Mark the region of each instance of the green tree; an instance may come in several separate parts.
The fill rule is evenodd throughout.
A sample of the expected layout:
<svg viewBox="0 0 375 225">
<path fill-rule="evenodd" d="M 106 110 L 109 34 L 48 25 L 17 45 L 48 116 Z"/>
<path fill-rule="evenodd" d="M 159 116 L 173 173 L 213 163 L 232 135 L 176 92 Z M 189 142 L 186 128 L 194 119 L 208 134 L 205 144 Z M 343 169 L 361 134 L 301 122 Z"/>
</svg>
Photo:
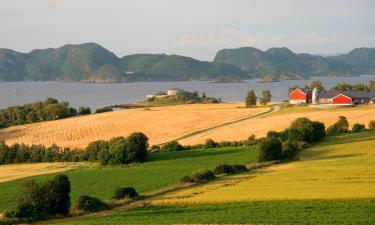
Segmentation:
<svg viewBox="0 0 375 225">
<path fill-rule="evenodd" d="M 276 160 L 280 160 L 282 157 L 282 144 L 280 140 L 276 138 L 268 138 L 263 140 L 262 140 L 259 145 L 257 152 L 258 156 L 258 162 L 263 162 Z"/>
<path fill-rule="evenodd" d="M 147 156 L 148 152 L 147 150 L 148 146 L 148 139 L 146 135 L 142 133 L 139 132 L 131 134 L 128 138 L 127 136 L 127 162 L 125 163 L 134 162 L 143 162 L 147 160 Z"/>
<path fill-rule="evenodd" d="M 312 91 L 315 87 L 316 88 L 320 91 L 320 90 L 324 90 L 325 89 L 321 81 L 317 80 L 315 80 L 311 82 L 310 87 Z"/>
<path fill-rule="evenodd" d="M 371 80 L 370 82 L 369 80 L 369 84 L 368 87 L 369 85 L 369 90 L 374 91 L 375 91 L 375 80 Z"/>
<path fill-rule="evenodd" d="M 246 108 L 247 107 L 251 107 L 256 105 L 257 100 L 257 96 L 255 94 L 254 90 L 250 90 L 250 92 L 249 90 L 245 99 Z"/>
<path fill-rule="evenodd" d="M 271 92 L 267 89 L 265 90 L 263 90 L 262 95 L 262 97 L 260 99 L 260 103 L 263 105 L 267 105 L 267 103 L 269 103 L 271 101 L 272 97 Z"/>
</svg>

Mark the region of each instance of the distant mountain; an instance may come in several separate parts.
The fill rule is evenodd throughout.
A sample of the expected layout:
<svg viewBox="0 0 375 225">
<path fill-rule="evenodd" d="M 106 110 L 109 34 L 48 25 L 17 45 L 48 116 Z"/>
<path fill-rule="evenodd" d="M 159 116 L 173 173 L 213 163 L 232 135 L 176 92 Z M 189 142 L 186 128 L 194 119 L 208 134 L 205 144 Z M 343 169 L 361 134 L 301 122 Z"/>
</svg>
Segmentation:
<svg viewBox="0 0 375 225">
<path fill-rule="evenodd" d="M 324 75 L 342 75 L 375 74 L 375 48 L 357 48 L 346 54 L 335 56 L 326 57 L 308 54 L 297 54 L 286 48 L 272 48 L 265 51 L 250 47 L 220 50 L 217 54 L 213 62 L 201 61 L 192 58 L 176 55 L 154 54 L 138 54 L 125 56 L 121 58 L 96 43 L 86 43 L 77 45 L 66 45 L 56 49 L 51 48 L 31 51 L 30 53 L 22 53 L 7 49 L 0 49 L 0 81 L 50 81 L 103 82 L 159 81 L 211 80 L 223 80 L 234 81 L 267 75 L 274 80 L 283 79 L 301 79 L 305 76 Z"/>
<path fill-rule="evenodd" d="M 232 49 L 225 49 L 218 52 L 215 57 L 214 62 L 233 65 L 253 75 L 262 76 L 269 74 L 277 75 L 290 73 L 310 76 L 321 75 L 348 75 L 371 74 L 375 74 L 375 48 L 357 48 L 346 54 L 335 56 L 326 57 L 307 54 L 297 54 L 286 48 L 272 48 L 265 51 L 250 47 L 242 47 L 244 48 Z"/>
<path fill-rule="evenodd" d="M 154 54 L 142 55 L 132 55 L 119 58 L 114 54 L 96 43 L 87 43 L 78 45 L 68 45 L 55 49 L 34 50 L 29 53 L 21 53 L 6 49 L 0 49 L 0 81 L 18 81 L 22 80 L 41 81 L 55 80 L 62 81 L 97 82 L 152 81 L 167 80 L 171 81 L 176 80 L 207 80 L 214 79 L 221 76 L 228 76 L 240 79 L 248 78 L 247 73 L 234 66 L 218 63 L 199 61 L 191 58 L 173 55 L 158 55 Z"/>
</svg>

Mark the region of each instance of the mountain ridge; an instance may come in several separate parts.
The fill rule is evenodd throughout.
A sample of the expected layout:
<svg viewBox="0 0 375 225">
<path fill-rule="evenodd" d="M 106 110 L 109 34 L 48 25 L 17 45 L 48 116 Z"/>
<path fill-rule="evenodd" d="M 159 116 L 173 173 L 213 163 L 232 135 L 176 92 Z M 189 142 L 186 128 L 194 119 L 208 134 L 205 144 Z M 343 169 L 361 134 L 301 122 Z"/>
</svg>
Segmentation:
<svg viewBox="0 0 375 225">
<path fill-rule="evenodd" d="M 278 48 L 271 48 L 263 51 L 253 47 L 245 47 L 233 49 L 223 49 L 217 52 L 214 61 L 202 61 L 189 57 L 179 55 L 155 54 L 133 54 L 120 57 L 102 46 L 92 42 L 80 44 L 67 44 L 57 48 L 35 49 L 27 53 L 18 52 L 11 49 L 0 48 L 0 81 L 61 81 L 84 82 L 121 82 L 144 81 L 175 81 L 198 80 L 215 80 L 220 79 L 239 80 L 265 76 L 270 74 L 288 79 L 305 75 L 309 76 L 322 75 L 355 75 L 367 73 L 375 73 L 375 48 L 356 48 L 345 54 L 325 57 L 306 53 L 295 53 L 286 47 Z"/>
</svg>

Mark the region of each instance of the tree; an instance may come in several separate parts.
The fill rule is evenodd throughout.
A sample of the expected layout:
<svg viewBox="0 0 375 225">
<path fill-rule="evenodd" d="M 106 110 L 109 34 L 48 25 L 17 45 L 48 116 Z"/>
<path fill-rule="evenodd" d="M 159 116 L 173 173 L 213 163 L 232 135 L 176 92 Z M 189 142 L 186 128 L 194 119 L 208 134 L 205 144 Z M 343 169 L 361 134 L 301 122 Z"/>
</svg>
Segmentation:
<svg viewBox="0 0 375 225">
<path fill-rule="evenodd" d="M 324 90 L 325 89 L 323 85 L 322 86 L 322 82 L 318 80 L 315 80 L 311 82 L 310 87 L 312 91 L 315 87 L 316 88 L 320 91 L 320 90 Z"/>
<path fill-rule="evenodd" d="M 327 128 L 327 134 L 331 135 L 335 135 L 348 132 L 349 128 L 349 124 L 345 116 L 339 116 L 339 120 L 334 124 Z"/>
<path fill-rule="evenodd" d="M 280 160 L 282 157 L 282 144 L 280 140 L 276 138 L 266 138 L 260 142 L 257 153 L 258 155 L 258 162 L 263 162 L 276 160 Z"/>
<path fill-rule="evenodd" d="M 298 118 L 292 122 L 289 128 L 290 133 L 291 132 L 295 132 L 298 133 L 290 136 L 294 136 L 292 137 L 297 138 L 295 137 L 299 138 L 295 140 L 300 141 L 312 142 L 313 140 L 313 135 L 314 131 L 313 122 L 307 118 Z"/>
<path fill-rule="evenodd" d="M 257 100 L 257 96 L 255 94 L 254 90 L 250 90 L 247 94 L 246 99 L 245 97 L 245 101 L 246 107 L 252 107 L 252 106 L 256 105 Z"/>
<path fill-rule="evenodd" d="M 368 91 L 369 89 L 369 88 L 366 84 L 362 83 L 359 83 L 351 85 L 353 91 Z"/>
<path fill-rule="evenodd" d="M 374 91 L 375 91 L 375 80 L 371 80 L 370 82 L 369 80 L 369 90 Z"/>
<path fill-rule="evenodd" d="M 147 156 L 148 152 L 147 150 L 148 146 L 148 139 L 146 135 L 142 133 L 138 132 L 139 133 L 134 133 L 127 137 L 127 162 L 125 163 L 134 162 L 143 162 L 147 160 Z"/>
<path fill-rule="evenodd" d="M 352 86 L 348 83 L 343 82 L 341 83 L 337 83 L 333 88 L 332 86 L 331 90 L 340 91 L 348 91 L 352 90 Z"/>
<path fill-rule="evenodd" d="M 88 107 L 80 107 L 78 110 L 78 114 L 80 115 L 84 115 L 91 114 L 91 109 Z"/>
<path fill-rule="evenodd" d="M 262 97 L 260 99 L 260 103 L 263 105 L 268 105 L 266 104 L 270 102 L 272 97 L 271 92 L 267 89 L 265 90 L 263 90 L 262 95 Z"/>
</svg>

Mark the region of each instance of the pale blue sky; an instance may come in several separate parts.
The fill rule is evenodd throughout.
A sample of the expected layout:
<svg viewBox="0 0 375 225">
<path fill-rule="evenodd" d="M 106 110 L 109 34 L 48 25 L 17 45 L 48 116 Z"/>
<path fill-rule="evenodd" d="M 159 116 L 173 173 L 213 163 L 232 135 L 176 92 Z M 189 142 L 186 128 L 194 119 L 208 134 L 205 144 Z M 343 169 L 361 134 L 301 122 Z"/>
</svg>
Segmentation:
<svg viewBox="0 0 375 225">
<path fill-rule="evenodd" d="M 219 49 L 252 46 L 264 50 L 271 47 L 287 47 L 296 52 L 303 52 L 328 54 L 348 51 L 356 47 L 375 47 L 375 0 L 365 0 L 212 0 L 52 0 L 0 0 L 0 48 L 9 48 L 24 52 L 39 48 L 57 47 L 69 43 L 97 42 L 120 56 L 136 53 L 162 53 L 186 55 L 204 60 L 211 60 Z"/>
</svg>

